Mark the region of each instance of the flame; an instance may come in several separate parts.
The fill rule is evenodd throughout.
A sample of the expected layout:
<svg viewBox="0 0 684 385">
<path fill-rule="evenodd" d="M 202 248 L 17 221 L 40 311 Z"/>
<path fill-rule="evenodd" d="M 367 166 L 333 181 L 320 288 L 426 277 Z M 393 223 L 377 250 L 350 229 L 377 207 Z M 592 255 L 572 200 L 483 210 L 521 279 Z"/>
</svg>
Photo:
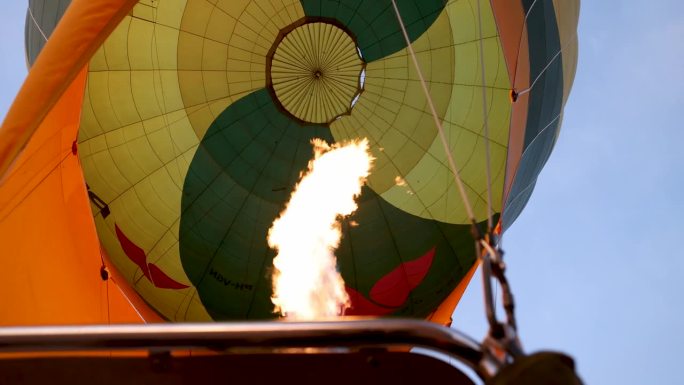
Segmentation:
<svg viewBox="0 0 684 385">
<path fill-rule="evenodd" d="M 285 209 L 273 223 L 268 235 L 268 245 L 279 252 L 274 260 L 273 287 L 272 301 L 276 311 L 289 318 L 310 320 L 341 315 L 350 304 L 343 279 L 337 270 L 334 251 L 339 245 L 341 237 L 340 219 L 354 212 L 357 207 L 355 199 L 361 192 L 361 188 L 369 173 L 373 159 L 368 153 L 368 139 L 344 144 L 328 145 L 324 140 L 313 139 L 315 155 L 294 191 Z"/>
</svg>

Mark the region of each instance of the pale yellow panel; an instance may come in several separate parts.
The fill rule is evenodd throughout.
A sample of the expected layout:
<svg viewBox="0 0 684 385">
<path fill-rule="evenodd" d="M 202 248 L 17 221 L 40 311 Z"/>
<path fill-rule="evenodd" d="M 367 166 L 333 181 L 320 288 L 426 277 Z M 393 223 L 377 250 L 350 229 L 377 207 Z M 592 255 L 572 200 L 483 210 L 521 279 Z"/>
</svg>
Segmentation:
<svg viewBox="0 0 684 385">
<path fill-rule="evenodd" d="M 226 13 L 218 8 L 215 8 L 209 19 L 205 36 L 209 40 L 227 45 L 235 27 L 237 18 Z"/>
<path fill-rule="evenodd" d="M 187 285 L 191 285 L 183 270 L 179 255 L 179 248 L 177 234 L 173 232 L 173 223 L 172 226 L 160 237 L 158 241 L 147 254 L 148 260 L 150 263 L 154 263 L 164 271 L 165 273 L 173 278 L 178 276 L 183 277 L 183 280 L 177 280 L 182 282 Z"/>
<path fill-rule="evenodd" d="M 80 125 L 78 136 L 79 136 L 79 142 L 103 133 L 102 129 L 94 114 L 89 88 L 86 84 L 82 109 Z"/>
<path fill-rule="evenodd" d="M 151 48 L 154 67 L 160 70 L 173 70 L 177 68 L 178 54 L 178 43 L 179 33 L 178 29 L 158 24 L 156 24 L 154 31 L 154 43 Z"/>
<path fill-rule="evenodd" d="M 146 120 L 158 116 L 162 114 L 162 110 L 160 107 L 160 100 L 162 96 L 157 94 L 155 88 L 154 83 L 155 72 L 151 71 L 130 71 L 131 85 L 131 90 L 138 114 L 141 120 Z"/>
<path fill-rule="evenodd" d="M 132 183 L 126 179 L 124 175 L 117 166 L 113 158 L 108 151 L 95 152 L 89 157 L 81 162 L 90 188 L 106 202 L 109 202 L 124 191 L 131 187 Z M 104 136 L 93 138 L 92 140 L 105 141 Z"/>
<path fill-rule="evenodd" d="M 132 9 L 131 13 L 134 19 L 139 19 L 147 21 L 154 21 L 156 18 L 156 5 L 157 3 L 150 0 L 140 0 Z"/>
<path fill-rule="evenodd" d="M 109 85 L 117 85 L 109 88 L 109 99 L 114 112 L 117 118 L 118 124 L 121 126 L 128 125 L 140 121 L 140 116 L 137 111 L 131 87 L 131 73 L 128 71 L 108 71 Z"/>
<path fill-rule="evenodd" d="M 155 78 L 155 87 L 158 95 L 163 95 L 164 109 L 167 112 L 175 111 L 185 108 L 181 96 L 181 92 L 179 86 L 179 79 L 177 71 L 159 71 L 157 76 Z M 159 83 L 156 82 L 158 78 Z"/>
<path fill-rule="evenodd" d="M 188 117 L 190 124 L 191 122 L 192 127 L 196 127 L 195 137 L 203 137 L 206 131 L 216 118 L 217 115 L 211 109 L 208 104 L 202 104 L 198 110 L 188 113 Z M 200 129 L 204 129 L 204 131 L 197 132 Z"/>
<path fill-rule="evenodd" d="M 182 91 L 183 103 L 186 107 L 197 106 L 207 102 L 207 98 L 204 87 L 203 73 L 199 70 L 178 70 L 177 75 L 178 83 L 183 86 Z"/>
<path fill-rule="evenodd" d="M 185 152 L 171 162 L 166 166 L 167 170 L 174 180 L 178 186 L 183 186 L 188 170 L 196 151 L 198 146 L 193 146 Z"/>
<path fill-rule="evenodd" d="M 508 88 L 510 83 L 507 76 L 498 76 L 500 69 L 505 73 L 505 62 L 503 56 L 503 52 L 500 46 L 499 38 L 484 38 L 483 42 L 485 66 L 485 84 L 490 87 Z M 481 77 L 478 70 L 478 78 L 481 83 Z M 478 56 L 479 54 L 479 47 L 478 49 Z"/>
<path fill-rule="evenodd" d="M 218 117 L 233 101 L 235 99 L 229 98 L 225 98 L 223 99 L 219 99 L 210 103 L 209 107 L 214 117 Z"/>
<path fill-rule="evenodd" d="M 130 239 L 138 246 L 145 250 L 149 250 L 157 241 L 159 237 L 167 228 L 150 214 L 146 207 L 141 202 L 141 196 L 137 193 L 135 189 L 128 189 L 117 199 L 110 203 L 111 212 L 116 212 L 116 219 L 121 228 L 127 230 Z"/>
<path fill-rule="evenodd" d="M 123 138 L 123 144 L 125 144 L 136 139 L 145 138 L 146 134 L 142 122 L 137 122 L 131 125 L 122 127 L 118 132 L 120 132 Z"/>
<path fill-rule="evenodd" d="M 178 156 L 179 152 L 174 147 L 169 130 L 168 124 L 166 124 L 167 120 L 165 117 L 158 117 L 142 122 L 145 126 L 146 135 L 152 150 L 155 154 L 163 163 L 167 163 Z"/>
<path fill-rule="evenodd" d="M 488 118 L 490 127 L 489 136 L 490 140 L 507 147 L 508 139 L 508 129 L 501 129 L 508 126 L 510 122 L 511 108 L 509 97 L 510 93 L 508 89 L 502 88 L 504 89 L 489 89 L 488 92 L 491 98 L 489 103 L 490 113 Z"/>
<path fill-rule="evenodd" d="M 218 8 L 228 15 L 232 16 L 234 19 L 238 19 L 243 12 L 251 0 L 217 0 L 216 3 L 216 7 Z"/>
<path fill-rule="evenodd" d="M 180 26 L 184 11 L 186 7 L 187 0 L 165 0 L 156 2 L 158 3 L 156 11 L 157 23 L 156 29 L 161 25 L 170 26 L 177 28 Z"/>
<path fill-rule="evenodd" d="M 204 307 L 201 301 L 197 295 L 194 295 L 190 304 L 184 314 L 179 314 L 177 319 L 181 321 L 187 320 L 189 321 L 204 322 L 213 321 L 213 320 Z"/>
<path fill-rule="evenodd" d="M 222 71 L 225 77 L 228 55 L 228 49 L 227 45 L 219 43 L 215 41 L 207 39 L 203 39 L 202 44 L 202 63 L 200 68 L 205 71 Z"/>
<path fill-rule="evenodd" d="M 104 49 L 102 45 L 94 54 L 91 59 L 89 63 L 89 71 L 100 71 L 107 70 L 107 66 Z"/>
<path fill-rule="evenodd" d="M 454 85 L 452 92 L 452 103 L 446 115 L 445 120 L 450 123 L 464 128 L 465 123 L 468 116 L 469 111 L 475 107 L 475 92 L 479 90 L 474 86 Z"/>
<path fill-rule="evenodd" d="M 153 69 L 153 64 L 151 47 L 153 43 L 154 33 L 154 23 L 147 21 L 133 18 L 130 24 L 130 28 L 128 32 L 128 56 L 130 64 L 130 68 L 133 70 L 146 70 L 148 71 Z"/>
<path fill-rule="evenodd" d="M 214 5 L 205 0 L 189 0 L 184 11 L 182 22 L 180 25 L 181 30 L 197 36 L 204 36 L 207 28 L 208 21 L 214 9 Z"/>
<path fill-rule="evenodd" d="M 169 122 L 171 137 L 175 147 L 178 151 L 180 153 L 184 152 L 193 147 L 199 144 L 199 140 L 192 128 L 189 120 L 187 116 L 174 121 Z"/>
<path fill-rule="evenodd" d="M 87 86 L 89 90 L 89 97 L 91 104 L 94 117 L 99 123 L 101 128 L 105 132 L 115 129 L 121 126 L 110 102 L 109 83 L 109 72 L 90 72 L 88 76 L 88 81 Z"/>
<path fill-rule="evenodd" d="M 204 39 L 200 36 L 187 32 L 181 31 L 178 37 L 178 44 L 179 48 L 178 55 L 178 70 L 201 70 L 202 66 Z"/>
<path fill-rule="evenodd" d="M 454 27 L 451 29 L 453 44 L 458 45 L 463 43 L 475 41 L 479 35 L 476 14 L 476 9 L 473 9 L 472 6 L 471 1 L 459 0 L 457 1 L 451 1 L 446 8 L 447 13 L 451 22 Z"/>
<path fill-rule="evenodd" d="M 130 68 L 128 53 L 128 31 L 132 19 L 130 16 L 126 16 L 121 22 L 117 28 L 112 32 L 103 45 L 106 64 L 108 70 L 120 71 L 121 70 L 129 70 Z"/>
<path fill-rule="evenodd" d="M 142 204 L 147 210 L 152 217 L 166 227 L 170 227 L 180 216 L 181 195 L 181 190 L 173 181 L 171 177 L 164 168 L 159 168 L 135 186 L 135 190 Z"/>
<path fill-rule="evenodd" d="M 155 264 L 170 277 L 176 281 L 184 284 L 192 288 L 192 284 L 186 274 L 181 263 L 179 253 L 179 244 L 176 239 L 176 242 L 168 248 L 164 254 L 158 258 L 153 259 Z M 182 302 L 180 303 L 174 300 L 174 304 L 170 307 L 174 310 L 174 316 Z M 172 233 L 167 231 L 168 236 L 166 236 L 161 240 L 173 239 Z M 183 289 L 183 292 L 188 292 L 192 289 Z"/>
<path fill-rule="evenodd" d="M 461 85 L 474 85 L 482 83 L 479 77 L 479 41 L 473 41 L 471 42 L 462 44 L 454 47 L 454 68 L 455 74 L 454 83 Z"/>
<path fill-rule="evenodd" d="M 151 172 L 159 168 L 162 164 L 160 160 L 155 155 L 146 137 L 142 137 L 128 142 L 124 145 L 110 146 L 109 152 L 116 165 L 125 175 L 127 180 L 134 184 L 145 178 Z"/>
</svg>

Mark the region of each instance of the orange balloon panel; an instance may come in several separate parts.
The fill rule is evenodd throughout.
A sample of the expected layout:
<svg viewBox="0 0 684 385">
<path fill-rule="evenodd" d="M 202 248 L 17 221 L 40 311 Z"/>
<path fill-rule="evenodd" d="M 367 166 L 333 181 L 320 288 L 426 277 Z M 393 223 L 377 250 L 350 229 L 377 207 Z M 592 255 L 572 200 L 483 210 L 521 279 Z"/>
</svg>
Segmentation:
<svg viewBox="0 0 684 385">
<path fill-rule="evenodd" d="M 82 324 L 87 323 L 140 322 L 141 318 L 114 284 L 102 279 L 100 273 L 102 260 L 79 161 L 73 146 L 77 133 L 86 74 L 83 70 L 48 114 L 0 186 L 0 241 L 2 248 L 0 275 L 0 298 L 4 299 L 0 311 L 0 325 Z"/>
</svg>

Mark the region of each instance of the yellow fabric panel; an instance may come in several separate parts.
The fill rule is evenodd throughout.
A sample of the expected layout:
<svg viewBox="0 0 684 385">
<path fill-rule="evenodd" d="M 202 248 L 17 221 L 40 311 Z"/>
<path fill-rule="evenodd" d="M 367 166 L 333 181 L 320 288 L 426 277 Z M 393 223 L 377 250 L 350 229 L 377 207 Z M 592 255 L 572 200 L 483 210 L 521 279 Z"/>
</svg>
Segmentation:
<svg viewBox="0 0 684 385">
<path fill-rule="evenodd" d="M 436 132 L 435 125 L 406 49 L 386 58 L 369 64 L 366 88 L 352 114 L 332 124 L 333 134 L 337 137 L 366 136 L 381 148 L 373 155 L 377 158 L 368 184 L 392 204 L 412 214 L 451 223 L 465 223 L 469 222 L 449 168 L 443 146 Z M 476 4 L 474 0 L 451 2 L 423 37 L 413 43 L 423 73 L 430 86 L 430 92 L 442 122 L 450 149 L 466 186 L 466 191 L 479 221 L 485 219 L 487 214 L 484 148 L 485 144 L 479 35 Z M 490 6 L 483 2 L 483 38 L 490 149 L 492 165 L 492 206 L 494 213 L 501 210 L 509 122 L 511 108 L 509 97 L 510 84 L 503 54 Z M 421 128 L 421 135 L 415 135 L 414 130 Z M 407 70 L 410 81 L 396 80 L 406 78 Z"/>
<path fill-rule="evenodd" d="M 130 86 L 131 92 L 138 116 L 139 117 L 135 121 L 152 119 L 162 114 L 163 107 L 159 101 L 157 101 L 157 95 L 155 91 L 155 74 L 153 71 L 145 70 L 139 71 L 130 71 Z"/>
<path fill-rule="evenodd" d="M 158 29 L 163 26 L 167 26 L 177 30 L 178 24 L 179 26 L 184 15 L 184 11 L 186 6 L 187 0 L 161 1 L 157 0 L 154 1 L 155 7 L 154 15 L 156 24 L 154 28 Z M 173 41 L 158 40 L 158 44 L 162 45 L 175 46 L 175 40 Z"/>
<path fill-rule="evenodd" d="M 121 22 L 119 26 L 112 32 L 103 45 L 102 48 L 104 54 L 104 58 L 108 70 L 112 70 L 116 71 L 127 70 L 131 68 L 128 52 L 125 50 L 128 45 L 128 33 L 132 18 L 130 17 L 125 17 Z"/>
</svg>

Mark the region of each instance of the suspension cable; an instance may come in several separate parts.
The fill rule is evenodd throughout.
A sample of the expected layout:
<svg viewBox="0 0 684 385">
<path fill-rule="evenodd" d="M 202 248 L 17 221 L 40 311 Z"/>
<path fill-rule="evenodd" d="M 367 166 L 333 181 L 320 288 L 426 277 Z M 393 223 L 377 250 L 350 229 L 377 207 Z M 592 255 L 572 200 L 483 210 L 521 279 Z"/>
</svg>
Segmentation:
<svg viewBox="0 0 684 385">
<path fill-rule="evenodd" d="M 548 69 L 557 59 L 568 46 L 575 42 L 577 38 L 577 34 L 573 34 L 565 43 L 561 44 L 560 48 L 548 62 L 542 70 L 535 78 L 530 85 L 530 86 L 520 91 L 513 90 L 514 96 L 514 100 L 523 95 L 529 93 L 536 84 Z M 530 7 L 526 13 L 521 30 L 519 42 L 519 48 L 522 43 L 522 38 L 524 33 L 524 29 L 527 24 L 528 18 L 538 0 L 535 0 Z M 516 63 L 516 70 L 514 75 L 513 88 L 515 85 L 515 81 L 517 77 L 517 61 Z"/>
<path fill-rule="evenodd" d="M 33 23 L 39 32 L 42 36 L 45 42 L 47 42 L 48 38 L 44 32 L 41 28 L 39 24 L 35 18 L 32 11 L 31 7 L 29 5 L 28 9 L 28 13 Z"/>
<path fill-rule="evenodd" d="M 481 75 L 483 94 L 483 119 L 486 150 L 487 195 L 488 232 L 486 237 L 482 236 L 477 225 L 473 210 L 467 197 L 464 186 L 447 142 L 441 122 L 433 102 L 399 10 L 395 0 L 391 0 L 399 24 L 406 42 L 408 50 L 419 78 L 421 86 L 428 103 L 453 175 L 463 201 L 465 209 L 472 223 L 473 235 L 476 241 L 475 247 L 478 252 L 482 263 L 486 313 L 490 326 L 490 335 L 497 344 L 501 344 L 510 354 L 516 355 L 523 354 L 517 337 L 513 298 L 509 285 L 504 273 L 505 267 L 501 255 L 503 251 L 495 249 L 492 231 L 491 200 L 491 189 L 489 139 L 488 114 L 487 105 L 483 38 L 481 8 L 478 0 L 478 7 Z M 495 312 L 495 300 L 492 290 L 492 277 L 501 285 L 503 304 L 507 319 L 505 324 L 498 321 Z"/>
<path fill-rule="evenodd" d="M 516 92 L 517 96 L 520 96 L 530 92 L 537 82 L 542 76 L 546 71 L 556 60 L 561 54 L 565 48 L 576 40 L 577 35 L 573 35 L 573 37 L 568 40 L 563 44 L 559 50 L 536 77 L 529 87 L 523 90 Z"/>
</svg>

